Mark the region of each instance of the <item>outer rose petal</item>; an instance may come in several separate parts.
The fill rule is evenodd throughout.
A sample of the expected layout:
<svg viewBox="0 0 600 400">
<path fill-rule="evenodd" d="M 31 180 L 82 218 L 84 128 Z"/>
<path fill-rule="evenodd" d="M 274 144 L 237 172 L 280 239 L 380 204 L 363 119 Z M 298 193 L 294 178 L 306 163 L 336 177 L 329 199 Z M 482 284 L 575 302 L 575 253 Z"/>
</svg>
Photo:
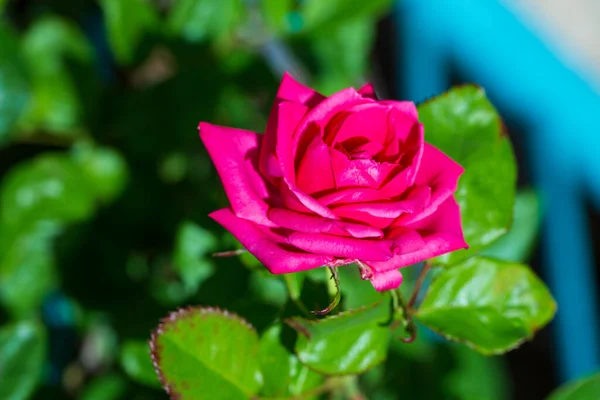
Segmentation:
<svg viewBox="0 0 600 400">
<path fill-rule="evenodd" d="M 403 278 L 402 274 L 396 269 L 392 269 L 384 272 L 373 272 L 373 275 L 370 280 L 374 288 L 378 291 L 390 290 L 398 288 L 402 282 Z"/>
<path fill-rule="evenodd" d="M 301 157 L 296 174 L 296 181 L 298 188 L 306 193 L 310 194 L 330 189 L 335 188 L 335 183 L 328 146 L 322 140 L 320 136 L 315 136 L 308 146 L 306 150 Z"/>
<path fill-rule="evenodd" d="M 329 219 L 317 216 L 309 215 L 289 210 L 277 208 L 271 208 L 268 214 L 269 219 L 280 227 L 299 232 L 310 233 L 324 233 L 343 236 L 351 236 L 357 238 L 382 238 L 384 233 L 380 230 L 366 225 Z"/>
<path fill-rule="evenodd" d="M 290 75 L 286 72 L 283 77 L 279 87 L 277 95 L 270 114 L 260 155 L 260 169 L 263 174 L 268 177 L 274 177 L 282 175 L 275 156 L 275 151 L 277 143 L 278 111 L 278 106 L 282 101 L 286 101 L 299 104 L 304 106 L 308 109 L 313 107 L 326 98 L 312 89 L 305 86 L 298 82 Z"/>
<path fill-rule="evenodd" d="M 269 231 L 264 227 L 237 217 L 227 207 L 216 211 L 210 214 L 211 217 L 234 235 L 248 251 L 254 255 L 258 260 L 262 262 L 269 271 L 274 274 L 290 273 L 312 269 L 334 262 L 334 258 L 330 256 L 291 251 L 286 249 L 285 239 Z"/>
<path fill-rule="evenodd" d="M 257 161 L 261 140 L 261 136 L 249 131 L 238 129 L 217 126 L 202 122 L 199 126 L 200 136 L 211 157 L 221 179 L 232 208 L 237 216 L 268 226 L 275 226 L 267 217 L 268 206 L 265 200 L 270 196 L 265 183 L 257 170 Z"/>
<path fill-rule="evenodd" d="M 445 201 L 456 191 L 458 180 L 464 169 L 458 164 L 432 145 L 426 143 L 424 147 L 423 160 L 416 177 L 415 184 L 420 185 L 426 185 L 430 186 L 432 190 L 430 202 L 421 213 L 399 218 L 398 225 L 404 225 L 418 221 L 429 216 Z"/>
<path fill-rule="evenodd" d="M 294 246 L 311 253 L 333 256 L 337 258 L 366 260 L 376 260 L 381 261 L 388 260 L 393 254 L 391 248 L 392 242 L 388 240 L 359 239 L 321 234 L 312 234 L 308 233 L 294 232 L 288 238 L 289 243 Z"/>
<path fill-rule="evenodd" d="M 414 229 L 422 236 L 424 242 L 424 246 L 418 250 L 406 253 L 400 253 L 385 262 L 368 261 L 362 260 L 375 271 L 386 271 L 403 267 L 456 250 L 469 247 L 464 240 L 460 222 L 460 210 L 454 198 L 450 197 L 444 203 L 440 205 L 435 213 L 428 217 L 412 225 L 407 226 L 407 228 Z"/>
</svg>

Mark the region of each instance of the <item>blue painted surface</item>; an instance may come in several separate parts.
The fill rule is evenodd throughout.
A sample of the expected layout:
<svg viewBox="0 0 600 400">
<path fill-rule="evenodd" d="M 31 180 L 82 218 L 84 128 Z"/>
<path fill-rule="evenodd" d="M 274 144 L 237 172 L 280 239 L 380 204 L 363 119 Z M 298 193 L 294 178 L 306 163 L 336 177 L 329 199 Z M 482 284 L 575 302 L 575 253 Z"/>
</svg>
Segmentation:
<svg viewBox="0 0 600 400">
<path fill-rule="evenodd" d="M 600 368 L 600 349 L 597 299 L 592 251 L 585 212 L 584 189 L 591 190 L 598 206 L 600 202 L 600 136 L 597 119 L 600 114 L 600 97 L 586 80 L 559 60 L 548 47 L 513 14 L 496 0 L 399 0 L 395 12 L 399 29 L 401 63 L 397 71 L 402 97 L 420 101 L 446 90 L 450 85 L 448 66 L 451 61 L 470 80 L 484 87 L 495 104 L 504 112 L 526 120 L 532 128 L 526 132 L 526 146 L 535 184 L 541 191 L 547 216 L 542 234 L 543 274 L 558 302 L 559 309 L 553 325 L 561 380 L 567 380 L 582 376 Z"/>
</svg>

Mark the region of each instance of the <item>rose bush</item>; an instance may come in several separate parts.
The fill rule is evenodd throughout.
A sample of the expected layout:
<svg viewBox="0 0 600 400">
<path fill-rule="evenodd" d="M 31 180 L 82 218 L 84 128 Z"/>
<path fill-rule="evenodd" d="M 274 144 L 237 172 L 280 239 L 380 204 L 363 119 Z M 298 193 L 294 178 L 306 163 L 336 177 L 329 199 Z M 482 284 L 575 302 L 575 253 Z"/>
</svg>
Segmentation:
<svg viewBox="0 0 600 400">
<path fill-rule="evenodd" d="M 425 142 L 423 125 L 419 122 L 416 107 L 412 102 L 378 100 L 371 84 L 357 90 L 349 88 L 326 97 L 299 83 L 286 74 L 281 82 L 264 135 L 244 130 L 217 126 L 202 122 L 199 126 L 200 136 L 216 167 L 231 205 L 212 213 L 211 217 L 227 229 L 274 274 L 296 272 L 323 266 L 338 266 L 354 263 L 359 265 L 363 279 L 369 279 L 377 291 L 393 289 L 400 285 L 402 276 L 398 269 L 448 252 L 467 247 L 462 234 L 459 208 L 453 196 L 463 168 L 436 148 Z"/>
</svg>

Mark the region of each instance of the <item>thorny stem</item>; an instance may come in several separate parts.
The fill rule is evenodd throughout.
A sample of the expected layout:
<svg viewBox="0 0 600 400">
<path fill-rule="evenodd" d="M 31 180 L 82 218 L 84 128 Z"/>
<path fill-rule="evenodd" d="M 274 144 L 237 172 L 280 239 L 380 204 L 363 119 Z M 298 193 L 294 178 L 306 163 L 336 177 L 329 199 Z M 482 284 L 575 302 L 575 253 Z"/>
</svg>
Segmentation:
<svg viewBox="0 0 600 400">
<path fill-rule="evenodd" d="M 333 295 L 335 297 L 332 301 L 329 306 L 322 310 L 312 311 L 313 314 L 319 315 L 323 315 L 327 314 L 337 307 L 341 299 L 341 295 L 337 270 L 333 267 L 328 267 L 329 271 L 331 272 L 331 276 L 329 280 L 327 285 L 328 287 L 328 291 L 329 295 Z"/>
<path fill-rule="evenodd" d="M 419 274 L 412 294 L 407 305 L 408 309 L 412 310 L 415 304 L 417 299 L 425 278 L 432 265 L 429 263 L 425 263 Z"/>
<path fill-rule="evenodd" d="M 402 320 L 398 320 L 392 325 L 392 329 L 395 329 L 397 327 L 398 323 L 403 322 L 403 326 L 405 330 L 409 335 L 409 337 L 403 337 L 399 339 L 405 343 L 412 343 L 416 339 L 417 335 L 417 328 L 410 314 L 412 309 L 405 303 L 403 296 L 399 288 L 392 291 L 392 296 L 395 302 L 394 306 L 402 311 Z"/>
<path fill-rule="evenodd" d="M 218 257 L 222 258 L 229 257 L 234 257 L 242 254 L 246 252 L 248 250 L 244 249 L 235 249 L 237 250 L 233 250 L 221 252 L 217 252 L 212 254 L 213 257 Z"/>
</svg>

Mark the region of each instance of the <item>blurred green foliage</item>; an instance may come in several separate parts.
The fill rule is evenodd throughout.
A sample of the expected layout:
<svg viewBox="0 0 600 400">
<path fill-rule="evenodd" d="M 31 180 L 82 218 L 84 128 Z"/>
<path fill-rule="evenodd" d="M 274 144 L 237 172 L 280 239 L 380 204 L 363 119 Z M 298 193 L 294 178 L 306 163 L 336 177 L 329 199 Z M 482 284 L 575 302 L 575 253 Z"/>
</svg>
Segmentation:
<svg viewBox="0 0 600 400">
<path fill-rule="evenodd" d="M 237 258 L 210 258 L 211 252 L 232 249 L 238 244 L 206 215 L 227 202 L 212 165 L 196 134 L 199 120 L 262 131 L 283 69 L 288 69 L 325 94 L 367 81 L 377 21 L 389 10 L 392 0 L 179 0 L 175 1 L 127 0 L 0 0 L 0 311 L 0 399 L 34 399 L 134 400 L 166 398 L 152 371 L 146 341 L 159 319 L 174 307 L 195 304 L 216 306 L 236 312 L 255 326 L 261 336 L 232 324 L 233 336 L 222 336 L 223 345 L 244 345 L 256 353 L 242 383 L 231 385 L 234 395 L 256 393 L 264 377 L 263 396 L 295 396 L 317 388 L 325 378 L 302 364 L 300 360 L 325 373 L 334 368 L 317 341 L 330 341 L 337 352 L 360 351 L 345 358 L 345 372 L 363 372 L 383 359 L 390 333 L 379 325 L 387 303 L 355 312 L 354 318 L 335 318 L 318 327 L 306 326 L 313 338 L 296 342 L 298 357 L 292 353 L 296 333 L 287 325 L 271 323 L 280 315 L 296 315 L 301 301 L 317 310 L 329 304 L 324 271 L 283 277 L 266 274 L 249 253 Z M 385 362 L 358 379 L 353 377 L 331 381 L 348 391 L 361 390 L 379 399 L 508 399 L 501 359 L 484 357 L 467 349 L 422 338 L 409 347 L 392 340 L 392 351 Z M 383 298 L 353 270 L 341 270 L 344 309 L 369 306 Z M 225 360 L 205 360 L 190 347 L 186 356 L 203 369 L 206 362 L 222 362 L 215 379 L 229 379 Z M 384 336 L 385 348 L 359 349 L 365 334 Z M 280 385 L 268 376 L 283 373 L 288 385 Z M 351 336 L 328 334 L 347 327 L 350 322 Z M 255 374 L 260 362 L 263 376 Z"/>
</svg>

